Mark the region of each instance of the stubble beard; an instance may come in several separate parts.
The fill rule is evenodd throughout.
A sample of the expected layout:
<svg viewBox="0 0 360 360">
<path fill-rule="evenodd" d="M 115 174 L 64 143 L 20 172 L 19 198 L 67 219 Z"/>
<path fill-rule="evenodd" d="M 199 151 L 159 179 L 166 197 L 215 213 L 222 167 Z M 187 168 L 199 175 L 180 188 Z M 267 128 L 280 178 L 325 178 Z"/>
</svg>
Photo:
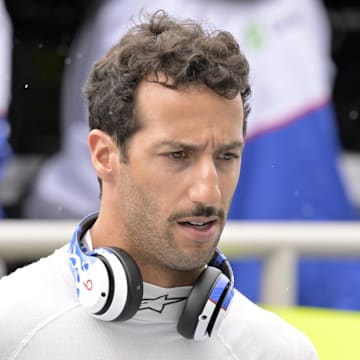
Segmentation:
<svg viewBox="0 0 360 360">
<path fill-rule="evenodd" d="M 133 248 L 134 256 L 138 261 L 156 268 L 163 271 L 179 271 L 188 272 L 203 268 L 211 259 L 214 253 L 220 237 L 220 233 L 211 246 L 186 249 L 181 249 L 176 241 L 172 226 L 168 224 L 162 225 L 167 229 L 161 232 L 156 229 L 162 226 L 143 220 L 135 226 L 132 226 L 127 232 Z"/>
</svg>

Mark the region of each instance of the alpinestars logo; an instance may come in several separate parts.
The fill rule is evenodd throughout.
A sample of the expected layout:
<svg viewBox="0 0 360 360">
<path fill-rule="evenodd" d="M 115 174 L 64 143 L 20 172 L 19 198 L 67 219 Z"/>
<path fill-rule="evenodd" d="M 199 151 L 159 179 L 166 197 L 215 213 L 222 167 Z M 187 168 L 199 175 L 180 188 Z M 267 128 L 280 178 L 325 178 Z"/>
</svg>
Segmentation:
<svg viewBox="0 0 360 360">
<path fill-rule="evenodd" d="M 151 299 L 142 299 L 141 306 L 140 304 L 139 310 L 151 310 L 160 313 L 162 313 L 165 307 L 165 306 L 183 301 L 187 298 L 186 297 L 176 298 L 172 298 L 167 294 Z"/>
</svg>

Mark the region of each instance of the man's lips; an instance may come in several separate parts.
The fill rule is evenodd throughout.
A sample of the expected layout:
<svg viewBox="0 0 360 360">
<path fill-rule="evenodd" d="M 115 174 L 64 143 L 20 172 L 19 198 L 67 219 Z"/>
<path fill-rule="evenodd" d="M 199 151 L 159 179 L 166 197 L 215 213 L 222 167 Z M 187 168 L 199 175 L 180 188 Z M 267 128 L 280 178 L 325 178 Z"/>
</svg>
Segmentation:
<svg viewBox="0 0 360 360">
<path fill-rule="evenodd" d="M 194 217 L 184 218 L 177 221 L 178 224 L 185 227 L 189 227 L 198 230 L 206 231 L 207 230 L 217 223 L 219 219 L 218 218 L 217 216 L 214 216 L 210 217 Z"/>
</svg>

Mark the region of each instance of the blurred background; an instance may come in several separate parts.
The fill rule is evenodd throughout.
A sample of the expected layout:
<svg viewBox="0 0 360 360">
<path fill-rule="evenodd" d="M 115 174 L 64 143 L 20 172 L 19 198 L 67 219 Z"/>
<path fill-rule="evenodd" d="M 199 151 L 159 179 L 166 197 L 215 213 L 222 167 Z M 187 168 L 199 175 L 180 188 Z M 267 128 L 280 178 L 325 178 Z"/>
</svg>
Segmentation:
<svg viewBox="0 0 360 360">
<path fill-rule="evenodd" d="M 11 180 L 11 187 L 2 188 L 1 198 L 7 217 L 15 218 L 22 217 L 23 201 L 28 193 L 40 164 L 46 159 L 60 150 L 62 130 L 60 122 L 61 106 L 61 87 L 65 68 L 71 65 L 70 50 L 74 39 L 94 2 L 81 0 L 74 1 L 60 0 L 55 3 L 45 0 L 9 0 L 5 2 L 13 27 L 12 41 L 11 100 L 8 112 L 8 120 L 11 126 L 10 143 L 17 160 L 26 159 L 14 171 L 20 170 Z M 360 153 L 360 90 L 358 85 L 360 81 L 360 54 L 358 50 L 360 45 L 360 6 L 357 1 L 343 0 L 327 0 L 323 1 L 331 27 L 331 56 L 336 66 L 336 75 L 333 90 L 333 98 L 335 106 L 338 131 L 343 151 L 350 155 L 351 159 Z M 353 182 L 357 168 L 349 164 L 346 158 L 346 180 L 354 200 L 358 205 L 360 197 Z"/>
<path fill-rule="evenodd" d="M 142 7 L 165 8 L 172 13 L 201 18 L 234 32 L 249 59 L 252 69 L 253 100 L 249 123 L 247 144 L 243 160 L 241 177 L 230 214 L 230 220 L 263 221 L 357 221 L 360 213 L 360 94 L 360 6 L 356 1 L 302 0 L 296 3 L 283 0 L 171 1 L 133 1 L 119 0 L 85 1 L 12 0 L 3 2 L 4 10 L 3 31 L 7 29 L 7 48 L 3 47 L 2 56 L 9 59 L 3 70 L 3 91 L 8 99 L 0 113 L 11 129 L 1 126 L 4 145 L 7 136 L 11 150 L 3 145 L 0 176 L 0 205 L 3 210 L 3 218 L 18 219 L 78 219 L 98 207 L 98 186 L 90 164 L 86 142 L 87 114 L 81 88 L 91 67 L 121 35 L 129 21 Z M 331 307 L 360 308 L 360 266 L 358 258 L 345 262 L 321 263 L 319 259 L 304 259 L 300 265 L 300 285 L 314 289 L 324 286 L 324 279 L 343 273 L 346 280 L 341 282 L 345 300 L 340 298 L 338 287 L 330 285 L 316 296 L 310 290 L 300 291 L 299 300 L 301 304 Z M 238 279 L 245 292 L 254 300 L 258 299 L 258 280 L 262 266 L 254 259 L 239 264 Z M 359 287 L 359 294 L 347 294 L 353 286 Z"/>
<path fill-rule="evenodd" d="M 0 18 L 2 30 L 8 30 L 3 39 L 11 41 L 6 55 L 6 47 L 0 48 L 0 57 L 10 57 L 0 77 L 7 100 L 0 104 L 0 203 L 4 222 L 14 219 L 78 220 L 88 212 L 97 209 L 98 186 L 87 157 L 86 138 L 87 127 L 85 105 L 81 95 L 81 87 L 91 66 L 119 37 L 136 8 L 150 4 L 184 16 L 204 16 L 218 26 L 227 28 L 238 36 L 253 69 L 253 110 L 249 119 L 249 129 L 239 186 L 230 215 L 230 221 L 271 222 L 358 222 L 360 215 L 360 7 L 359 1 L 341 0 L 262 0 L 154 1 L 126 0 L 89 1 L 3 0 L 9 26 Z M 355 252 L 352 256 L 302 256 L 298 261 L 296 303 L 300 306 L 360 311 L 360 258 Z M 257 256 L 233 260 L 237 287 L 253 301 L 260 301 L 260 281 L 263 263 Z M 9 272 L 24 263 L 6 263 Z M 7 137 L 10 148 L 5 144 Z"/>
</svg>

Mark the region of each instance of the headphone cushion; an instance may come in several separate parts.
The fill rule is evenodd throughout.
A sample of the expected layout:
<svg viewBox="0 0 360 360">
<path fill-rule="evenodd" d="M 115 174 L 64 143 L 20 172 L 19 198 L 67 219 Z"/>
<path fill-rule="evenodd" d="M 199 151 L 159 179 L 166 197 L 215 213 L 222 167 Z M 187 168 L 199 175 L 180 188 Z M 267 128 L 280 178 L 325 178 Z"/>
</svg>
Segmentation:
<svg viewBox="0 0 360 360">
<path fill-rule="evenodd" d="M 219 278 L 224 276 L 222 272 L 217 268 L 210 266 L 208 266 L 199 277 L 195 283 L 189 295 L 185 304 L 177 325 L 177 329 L 180 334 L 186 338 L 193 339 L 199 321 L 199 317 L 201 314 L 203 309 L 208 301 L 212 291 Z"/>
<path fill-rule="evenodd" d="M 122 265 L 124 269 L 127 276 L 127 286 L 128 294 L 126 304 L 124 309 L 116 320 L 125 321 L 129 319 L 134 316 L 140 306 L 142 300 L 143 292 L 143 282 L 140 270 L 135 262 L 127 252 L 122 249 L 114 247 L 107 247 L 118 258 Z M 115 284 L 115 286 L 122 286 L 122 284 Z"/>
</svg>

